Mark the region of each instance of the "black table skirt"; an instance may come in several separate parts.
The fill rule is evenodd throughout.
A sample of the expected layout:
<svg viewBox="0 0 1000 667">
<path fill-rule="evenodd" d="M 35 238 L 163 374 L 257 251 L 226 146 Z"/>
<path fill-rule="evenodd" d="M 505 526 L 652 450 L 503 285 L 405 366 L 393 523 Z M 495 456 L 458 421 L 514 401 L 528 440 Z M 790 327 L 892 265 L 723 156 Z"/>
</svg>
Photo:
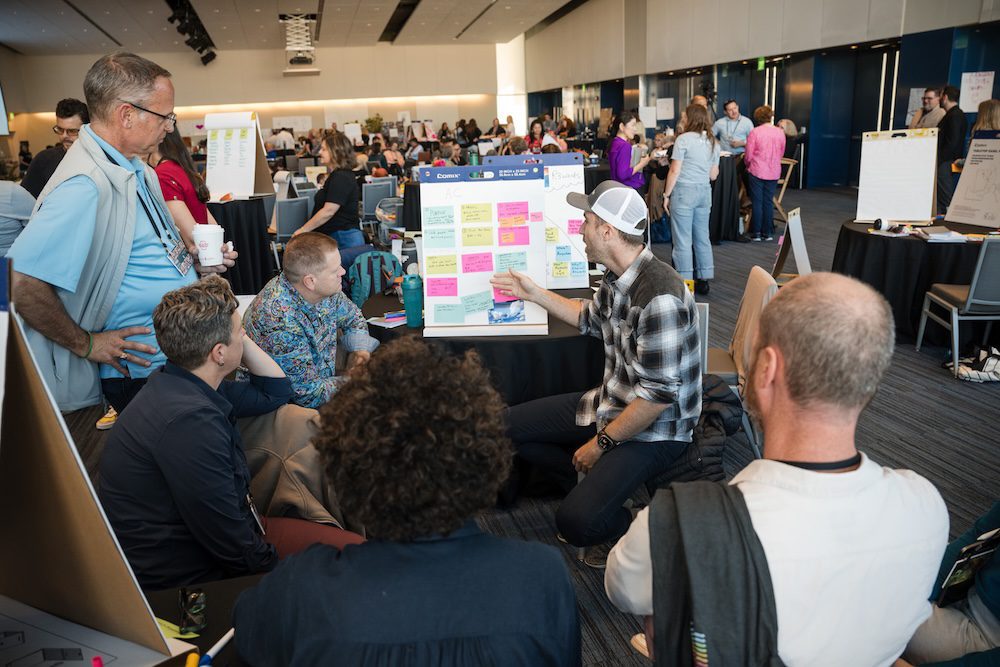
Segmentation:
<svg viewBox="0 0 1000 667">
<path fill-rule="evenodd" d="M 590 193 L 599 184 L 611 178 L 609 164 L 605 161 L 601 161 L 597 166 L 584 168 L 585 188 L 585 193 Z"/>
<path fill-rule="evenodd" d="M 583 150 L 590 154 L 594 148 L 594 141 L 589 139 L 581 139 L 571 138 L 566 140 L 567 146 L 569 150 Z"/>
<path fill-rule="evenodd" d="M 443 345 L 453 354 L 461 354 L 470 349 L 475 349 L 490 373 L 494 385 L 508 405 L 514 405 L 546 396 L 590 389 L 602 383 L 604 364 L 604 353 L 601 341 L 593 337 L 580 335 L 576 329 L 550 315 L 548 336 L 510 336 L 427 338 L 426 342 Z M 362 310 L 366 317 L 381 316 L 386 312 L 402 309 L 396 297 L 375 296 L 367 301 Z M 422 329 L 411 329 L 404 325 L 391 329 L 369 325 L 371 336 L 385 343 L 401 336 L 422 336 Z M 573 298 L 592 298 L 593 293 L 590 289 L 560 291 L 563 295 Z"/>
<path fill-rule="evenodd" d="M 718 244 L 724 241 L 734 241 L 739 239 L 739 184 L 737 174 L 737 157 L 720 157 L 719 175 L 712 185 L 712 205 L 709 222 L 710 239 L 713 244 Z"/>
<path fill-rule="evenodd" d="M 240 593 L 256 585 L 264 575 L 258 574 L 190 586 L 189 589 L 202 589 L 206 596 L 206 628 L 200 632 L 198 638 L 183 641 L 197 646 L 203 656 L 232 626 L 232 610 Z M 147 599 L 156 617 L 175 624 L 180 624 L 181 618 L 178 601 L 179 589 L 169 589 L 160 591 L 146 592 Z M 231 667 L 242 666 L 246 664 L 239 658 L 234 642 L 230 641 L 213 661 L 214 667 Z"/>
<path fill-rule="evenodd" d="M 402 220 L 401 225 L 408 231 L 420 231 L 422 228 L 420 206 L 421 199 L 419 182 L 413 182 L 406 185 L 403 195 Z"/>
<path fill-rule="evenodd" d="M 222 203 L 209 203 L 208 207 L 215 219 L 225 231 L 225 239 L 233 241 L 236 250 L 239 254 L 236 265 L 223 274 L 230 282 L 235 294 L 257 294 L 276 273 L 275 261 L 270 245 L 270 237 L 267 231 L 270 222 L 266 217 L 263 198 L 254 198 L 247 200 L 238 200 Z"/>
<path fill-rule="evenodd" d="M 833 271 L 857 278 L 869 284 L 886 297 L 892 308 L 897 333 L 914 340 L 918 330 L 924 296 L 933 283 L 956 284 L 970 284 L 982 244 L 976 243 L 930 243 L 914 237 L 894 238 L 867 233 L 870 225 L 848 222 L 843 223 L 838 239 L 832 266 Z M 944 328 L 929 320 L 924 341 L 933 344 L 949 344 L 949 334 Z M 963 343 L 982 338 L 983 323 L 966 322 L 961 325 L 961 339 Z M 948 228 L 965 233 L 983 233 L 985 228 L 944 222 Z"/>
</svg>

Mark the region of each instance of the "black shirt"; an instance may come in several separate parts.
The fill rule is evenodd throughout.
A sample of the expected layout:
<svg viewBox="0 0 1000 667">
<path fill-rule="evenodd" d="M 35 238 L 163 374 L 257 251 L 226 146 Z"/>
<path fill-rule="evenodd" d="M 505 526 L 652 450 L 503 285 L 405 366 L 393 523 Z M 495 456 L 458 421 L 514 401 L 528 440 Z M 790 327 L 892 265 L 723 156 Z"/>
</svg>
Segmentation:
<svg viewBox="0 0 1000 667">
<path fill-rule="evenodd" d="M 20 185 L 37 199 L 42 190 L 49 180 L 66 153 L 61 144 L 41 151 L 32 161 Z"/>
<path fill-rule="evenodd" d="M 193 374 L 169 362 L 151 375 L 143 388 L 119 417 L 103 451 L 100 464 L 99 499 L 142 588 L 161 589 L 268 571 L 278 562 L 274 547 L 263 540 L 247 501 L 250 485 L 250 476 L 235 419 L 268 413 L 287 403 L 294 395 L 289 379 L 251 376 L 249 382 L 223 382 L 217 391 Z"/>
<path fill-rule="evenodd" d="M 967 132 L 967 121 L 964 112 L 956 105 L 945 113 L 937 127 L 938 131 L 938 163 L 951 162 L 964 156 L 965 136 Z"/>
<path fill-rule="evenodd" d="M 572 666 L 581 664 L 580 631 L 574 590 L 562 554 L 548 545 L 487 535 L 471 520 L 451 534 L 402 543 L 373 540 L 342 549 L 319 544 L 286 559 L 255 588 L 242 593 L 234 608 L 235 643 L 241 656 L 253 665 L 350 665 L 358 667 L 380 665 L 463 667 L 471 665 L 521 665 Z"/>
<path fill-rule="evenodd" d="M 359 185 L 352 170 L 336 170 L 329 174 L 321 190 L 317 193 L 315 200 L 314 217 L 326 203 L 338 204 L 340 208 L 332 218 L 314 231 L 326 234 L 334 232 L 359 228 L 359 215 L 358 211 L 359 193 Z"/>
</svg>

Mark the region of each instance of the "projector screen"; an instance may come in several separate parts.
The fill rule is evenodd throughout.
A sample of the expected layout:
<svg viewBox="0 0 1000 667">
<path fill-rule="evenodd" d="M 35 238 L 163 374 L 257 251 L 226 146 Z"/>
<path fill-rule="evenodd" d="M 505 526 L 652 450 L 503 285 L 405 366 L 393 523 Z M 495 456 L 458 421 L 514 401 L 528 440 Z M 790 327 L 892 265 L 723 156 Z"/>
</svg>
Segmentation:
<svg viewBox="0 0 1000 667">
<path fill-rule="evenodd" d="M 2 86 L 2 82 L 0 82 L 0 136 L 5 136 L 9 135 L 8 113 L 7 112 L 3 96 Z"/>
</svg>

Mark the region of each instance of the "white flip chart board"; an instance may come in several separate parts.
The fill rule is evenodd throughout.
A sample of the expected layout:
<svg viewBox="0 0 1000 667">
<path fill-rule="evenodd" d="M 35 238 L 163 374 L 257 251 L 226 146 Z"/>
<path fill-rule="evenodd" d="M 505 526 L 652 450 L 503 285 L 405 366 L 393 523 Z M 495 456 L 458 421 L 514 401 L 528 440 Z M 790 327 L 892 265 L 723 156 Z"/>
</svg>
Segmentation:
<svg viewBox="0 0 1000 667">
<path fill-rule="evenodd" d="M 934 217 L 937 140 L 937 128 L 863 133 L 863 138 L 856 218 L 861 222 L 878 219 L 898 221 L 927 222 Z"/>
<path fill-rule="evenodd" d="M 946 220 L 954 222 L 976 225 L 993 228 L 1000 228 L 1000 130 L 977 131 L 972 139 L 964 167 L 953 198 L 946 215 Z"/>
</svg>

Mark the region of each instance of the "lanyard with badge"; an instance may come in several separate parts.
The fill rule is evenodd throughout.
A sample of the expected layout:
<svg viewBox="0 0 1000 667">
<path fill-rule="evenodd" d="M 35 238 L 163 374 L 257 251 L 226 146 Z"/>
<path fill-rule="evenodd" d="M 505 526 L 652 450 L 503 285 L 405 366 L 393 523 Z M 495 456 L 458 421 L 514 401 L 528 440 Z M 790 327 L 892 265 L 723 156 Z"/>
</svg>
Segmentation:
<svg viewBox="0 0 1000 667">
<path fill-rule="evenodd" d="M 136 195 L 152 226 L 154 231 L 170 262 L 181 275 L 185 276 L 193 265 L 193 258 L 182 241 L 175 238 L 171 226 L 162 217 L 159 210 L 154 204 L 153 209 L 157 211 L 155 218 L 145 201 L 141 193 L 142 189 L 137 182 Z M 102 150 L 112 164 L 118 164 L 106 150 Z"/>
</svg>

